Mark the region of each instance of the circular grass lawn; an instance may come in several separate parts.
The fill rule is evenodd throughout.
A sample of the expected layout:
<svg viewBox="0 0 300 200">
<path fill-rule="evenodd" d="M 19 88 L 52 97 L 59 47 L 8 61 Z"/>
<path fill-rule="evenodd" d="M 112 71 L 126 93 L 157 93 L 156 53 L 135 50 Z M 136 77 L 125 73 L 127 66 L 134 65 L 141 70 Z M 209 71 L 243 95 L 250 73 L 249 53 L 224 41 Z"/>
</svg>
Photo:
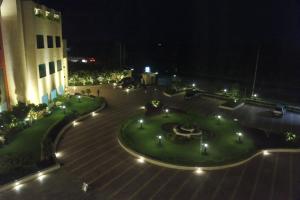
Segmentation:
<svg viewBox="0 0 300 200">
<path fill-rule="evenodd" d="M 254 143 L 250 137 L 245 132 L 241 138 L 241 142 L 238 142 L 237 132 L 242 132 L 241 127 L 235 122 L 223 118 L 219 119 L 213 117 L 205 117 L 194 114 L 190 114 L 182 112 L 173 112 L 166 116 L 165 114 L 161 114 L 152 116 L 138 116 L 131 119 L 124 124 L 120 132 L 119 137 L 120 142 L 126 147 L 134 151 L 139 154 L 149 158 L 167 163 L 186 166 L 216 166 L 236 162 L 244 159 L 252 155 L 256 150 Z M 201 137 L 197 136 L 190 139 L 183 139 L 175 136 L 171 128 L 164 128 L 171 124 L 182 124 L 187 122 L 191 122 L 204 132 L 202 139 L 203 143 L 208 143 L 207 153 L 205 155 L 203 147 L 201 150 Z M 142 117 L 143 123 L 141 128 L 139 121 Z M 159 142 L 158 135 L 162 136 L 161 142 Z"/>
</svg>

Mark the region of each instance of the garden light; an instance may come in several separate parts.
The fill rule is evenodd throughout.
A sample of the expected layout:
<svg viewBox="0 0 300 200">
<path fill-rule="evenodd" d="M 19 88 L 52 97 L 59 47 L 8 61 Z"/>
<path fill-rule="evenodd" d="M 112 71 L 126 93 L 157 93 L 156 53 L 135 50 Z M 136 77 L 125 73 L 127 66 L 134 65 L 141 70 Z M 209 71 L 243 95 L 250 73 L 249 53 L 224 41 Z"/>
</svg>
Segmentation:
<svg viewBox="0 0 300 200">
<path fill-rule="evenodd" d="M 233 121 L 238 122 L 238 119 L 236 118 L 234 118 Z"/>
<path fill-rule="evenodd" d="M 222 116 L 220 115 L 215 116 L 217 117 L 217 119 L 221 120 Z"/>
<path fill-rule="evenodd" d="M 162 143 L 162 136 L 160 135 L 156 137 L 158 138 L 158 144 L 161 145 Z"/>
<path fill-rule="evenodd" d="M 173 77 L 176 78 L 176 74 L 174 74 Z"/>
<path fill-rule="evenodd" d="M 97 114 L 98 113 L 92 112 L 92 117 L 95 117 Z"/>
<path fill-rule="evenodd" d="M 143 157 L 141 157 L 137 159 L 137 162 L 142 163 L 146 162 L 145 161 Z"/>
<path fill-rule="evenodd" d="M 207 153 L 208 144 L 206 143 L 203 144 L 204 148 L 204 154 L 208 154 Z"/>
<path fill-rule="evenodd" d="M 238 142 L 241 143 L 241 137 L 244 135 L 240 132 L 235 133 L 237 134 L 238 138 Z"/>
<path fill-rule="evenodd" d="M 267 156 L 271 154 L 266 150 L 264 150 L 263 153 L 264 156 Z"/>
<path fill-rule="evenodd" d="M 46 176 L 47 175 L 45 175 L 40 172 L 38 174 L 38 179 L 41 183 L 43 181 Z"/>
<path fill-rule="evenodd" d="M 125 91 L 126 91 L 128 94 L 130 90 L 129 89 L 128 87 Z"/>
<path fill-rule="evenodd" d="M 74 121 L 73 120 L 73 125 L 74 127 L 78 125 L 78 122 Z"/>
<path fill-rule="evenodd" d="M 199 166 L 195 171 L 196 174 L 199 175 L 204 173 L 204 172 Z"/>
<path fill-rule="evenodd" d="M 141 106 L 140 109 L 145 110 L 147 108 L 145 106 Z"/>
<path fill-rule="evenodd" d="M 255 98 L 259 96 L 257 94 L 253 94 L 253 98 L 254 96 Z"/>
<path fill-rule="evenodd" d="M 17 181 L 16 183 L 15 181 L 14 188 L 16 191 L 19 191 L 23 185 L 21 184 L 19 184 L 21 183 Z"/>
<path fill-rule="evenodd" d="M 228 90 L 226 89 L 222 90 L 226 93 Z"/>
<path fill-rule="evenodd" d="M 168 117 L 169 109 L 165 109 L 166 117 Z"/>
<path fill-rule="evenodd" d="M 116 87 L 118 85 L 115 83 L 113 83 L 113 86 Z"/>
<path fill-rule="evenodd" d="M 62 155 L 62 153 L 58 152 L 56 152 L 55 155 L 56 158 L 60 158 Z"/>
<path fill-rule="evenodd" d="M 143 127 L 144 120 L 142 119 L 139 120 L 140 126 L 140 128 L 144 128 Z"/>
<path fill-rule="evenodd" d="M 196 87 L 196 84 L 194 83 L 193 82 L 192 87 Z"/>
<path fill-rule="evenodd" d="M 66 113 L 66 107 L 67 106 L 63 105 L 62 108 L 64 112 L 65 115 Z"/>
<path fill-rule="evenodd" d="M 79 96 L 81 95 L 77 96 L 79 102 L 81 102 L 81 96 Z"/>
</svg>

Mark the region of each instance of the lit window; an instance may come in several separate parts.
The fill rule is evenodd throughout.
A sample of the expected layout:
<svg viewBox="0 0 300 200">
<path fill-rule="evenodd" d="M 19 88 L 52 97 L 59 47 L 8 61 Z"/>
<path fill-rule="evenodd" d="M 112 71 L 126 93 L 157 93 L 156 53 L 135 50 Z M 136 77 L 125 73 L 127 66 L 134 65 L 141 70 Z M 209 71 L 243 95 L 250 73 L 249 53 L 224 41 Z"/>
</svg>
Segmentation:
<svg viewBox="0 0 300 200">
<path fill-rule="evenodd" d="M 46 76 L 46 65 L 44 64 L 40 64 L 39 67 L 39 74 L 40 78 L 42 78 Z"/>
<path fill-rule="evenodd" d="M 47 36 L 48 49 L 49 48 L 53 48 L 53 37 L 51 36 Z"/>
<path fill-rule="evenodd" d="M 37 44 L 37 48 L 40 49 L 44 48 L 44 39 L 43 35 L 37 35 L 36 38 Z"/>
<path fill-rule="evenodd" d="M 49 70 L 50 74 L 56 73 L 55 72 L 55 63 L 53 62 L 49 62 Z"/>
</svg>

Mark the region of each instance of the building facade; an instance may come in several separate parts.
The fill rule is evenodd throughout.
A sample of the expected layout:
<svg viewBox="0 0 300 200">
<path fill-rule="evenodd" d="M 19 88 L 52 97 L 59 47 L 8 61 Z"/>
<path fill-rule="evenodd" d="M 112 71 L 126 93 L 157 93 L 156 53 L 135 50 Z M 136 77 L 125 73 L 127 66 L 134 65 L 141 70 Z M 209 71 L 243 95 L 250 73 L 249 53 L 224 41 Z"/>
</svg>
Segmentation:
<svg viewBox="0 0 300 200">
<path fill-rule="evenodd" d="M 48 103 L 59 95 L 63 94 L 67 85 L 67 78 L 68 69 L 66 53 L 64 50 L 66 44 L 62 38 L 62 32 L 61 13 L 38 4 L 30 0 L 3 0 L 1 7 L 1 19 L 2 37 L 5 63 L 4 66 L 4 82 L 7 80 L 6 105 L 8 106 L 17 104 L 18 101 L 37 104 L 42 103 Z M 3 102 L 3 107 L 5 107 Z M 1 72 L 0 75 L 1 80 Z"/>
</svg>

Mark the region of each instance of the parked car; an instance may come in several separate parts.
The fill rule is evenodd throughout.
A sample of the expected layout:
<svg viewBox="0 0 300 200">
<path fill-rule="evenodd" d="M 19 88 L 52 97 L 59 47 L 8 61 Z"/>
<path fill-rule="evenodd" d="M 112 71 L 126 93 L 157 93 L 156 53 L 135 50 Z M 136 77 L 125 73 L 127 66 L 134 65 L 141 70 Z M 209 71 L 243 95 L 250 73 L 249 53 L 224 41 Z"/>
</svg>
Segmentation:
<svg viewBox="0 0 300 200">
<path fill-rule="evenodd" d="M 282 117 L 286 112 L 286 106 L 282 105 L 277 105 L 273 110 L 272 112 L 274 116 L 278 117 Z"/>
</svg>

